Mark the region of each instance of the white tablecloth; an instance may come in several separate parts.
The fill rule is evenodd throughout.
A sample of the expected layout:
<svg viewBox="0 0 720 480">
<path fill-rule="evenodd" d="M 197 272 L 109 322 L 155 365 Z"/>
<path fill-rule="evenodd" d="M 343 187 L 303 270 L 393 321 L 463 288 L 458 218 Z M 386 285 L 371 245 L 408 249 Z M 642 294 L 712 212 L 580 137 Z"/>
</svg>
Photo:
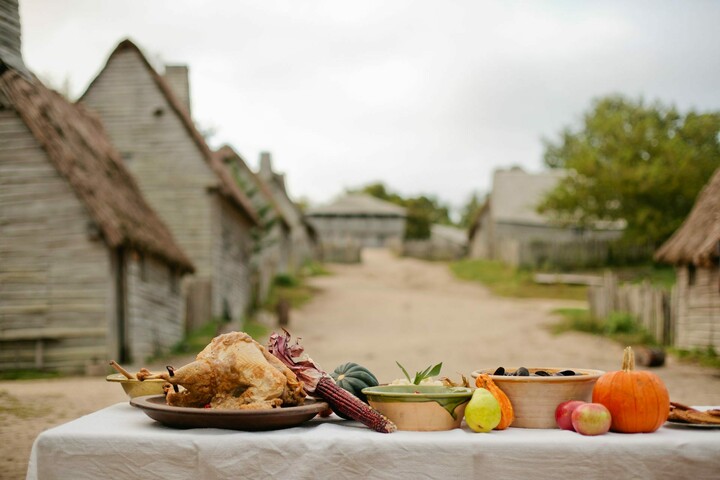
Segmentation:
<svg viewBox="0 0 720 480">
<path fill-rule="evenodd" d="M 355 422 L 343 421 L 334 416 L 327 419 L 315 419 L 300 427 L 268 432 L 247 432 L 213 429 L 178 430 L 165 427 L 128 404 L 118 404 L 41 433 L 33 445 L 27 479 L 145 479 L 280 478 L 400 479 L 447 478 L 587 478 L 618 479 L 623 478 L 720 479 L 720 430 L 664 427 L 652 434 L 609 434 L 588 438 L 569 431 L 516 429 L 478 434 L 466 428 L 443 432 L 398 432 L 391 434 L 375 433 Z"/>
</svg>

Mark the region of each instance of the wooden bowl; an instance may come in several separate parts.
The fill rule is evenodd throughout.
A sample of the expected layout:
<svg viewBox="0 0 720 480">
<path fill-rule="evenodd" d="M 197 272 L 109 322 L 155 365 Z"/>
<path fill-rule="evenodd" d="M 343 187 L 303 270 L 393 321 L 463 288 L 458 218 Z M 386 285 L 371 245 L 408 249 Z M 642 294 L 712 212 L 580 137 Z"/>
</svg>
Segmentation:
<svg viewBox="0 0 720 480">
<path fill-rule="evenodd" d="M 492 374 L 496 368 L 473 371 L 471 375 L 475 378 L 482 373 L 488 374 L 493 381 L 509 398 L 513 407 L 515 418 L 510 427 L 529 428 L 557 428 L 555 417 L 555 410 L 560 403 L 570 400 L 592 401 L 592 392 L 597 379 L 605 372 L 598 370 L 571 368 L 527 368 L 531 374 L 539 370 L 543 370 L 551 374 L 565 370 L 573 370 L 577 374 L 573 376 L 501 376 Z M 518 368 L 507 368 L 507 371 L 514 371 Z"/>
<path fill-rule="evenodd" d="M 422 431 L 433 431 L 448 430 L 460 427 L 464 414 L 465 408 L 472 395 L 472 389 L 463 387 L 450 387 L 430 385 L 385 385 L 365 388 L 361 391 L 366 395 L 369 403 L 372 407 L 393 421 L 399 430 Z"/>
<path fill-rule="evenodd" d="M 119 373 L 107 375 L 106 380 L 109 382 L 113 382 L 120 383 L 123 389 L 130 398 L 134 398 L 147 395 L 156 395 L 164 393 L 162 387 L 166 380 L 158 379 L 153 379 L 145 380 L 141 382 L 136 379 L 129 379 Z"/>
</svg>

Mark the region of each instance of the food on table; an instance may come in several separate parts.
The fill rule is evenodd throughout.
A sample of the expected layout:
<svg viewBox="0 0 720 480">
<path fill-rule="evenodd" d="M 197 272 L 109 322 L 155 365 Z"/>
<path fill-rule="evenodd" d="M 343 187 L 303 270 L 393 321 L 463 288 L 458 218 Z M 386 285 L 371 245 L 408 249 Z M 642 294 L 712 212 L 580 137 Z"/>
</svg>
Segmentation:
<svg viewBox="0 0 720 480">
<path fill-rule="evenodd" d="M 130 373 L 121 366 L 114 360 L 111 360 L 109 363 L 113 368 L 128 379 L 136 379 L 135 375 L 134 375 Z"/>
<path fill-rule="evenodd" d="M 484 388 L 478 388 L 473 392 L 472 396 L 465 409 L 465 419 L 466 423 L 471 430 L 481 433 L 486 433 L 497 427 L 501 420 L 502 416 L 500 404 L 492 393 L 488 390 Z"/>
<path fill-rule="evenodd" d="M 556 408 L 555 414 L 555 418 L 558 428 L 565 430 L 575 431 L 573 426 L 571 417 L 572 413 L 578 406 L 587 403 L 579 400 L 569 400 L 559 404 Z"/>
<path fill-rule="evenodd" d="M 656 431 L 668 418 L 670 407 L 669 395 L 666 387 L 658 376 L 648 371 L 636 371 L 633 351 L 631 347 L 627 347 L 624 351 L 622 369 L 618 371 L 605 373 L 597 381 L 593 390 L 593 402 L 605 405 L 611 413 L 612 419 L 611 431 L 626 433 L 648 433 Z"/>
<path fill-rule="evenodd" d="M 269 409 L 282 406 L 294 406 L 302 404 L 306 395 L 302 384 L 293 372 L 262 346 L 244 332 L 231 332 L 216 337 L 197 356 L 195 361 L 176 370 L 168 366 L 168 372 L 154 374 L 143 368 L 137 375 L 138 380 L 153 379 L 163 379 L 167 381 L 166 400 L 168 405 L 187 407 L 207 407 L 221 409 Z M 181 392 L 178 388 L 178 384 L 185 388 Z"/>
<path fill-rule="evenodd" d="M 488 374 L 480 374 L 476 379 L 476 387 L 488 389 L 487 390 L 495 397 L 499 404 L 501 409 L 501 420 L 494 429 L 501 430 L 508 428 L 512 423 L 514 419 L 514 410 L 511 402 L 507 396 L 493 381 Z"/>
<path fill-rule="evenodd" d="M 670 402 L 670 410 L 668 420 L 685 423 L 692 424 L 720 425 L 720 409 L 714 409 L 703 411 L 675 402 Z"/>
<path fill-rule="evenodd" d="M 366 368 L 356 363 L 349 362 L 335 368 L 335 369 L 330 375 L 335 380 L 336 384 L 354 395 L 367 404 L 367 397 L 362 392 L 363 388 L 380 385 L 375 375 Z"/>
<path fill-rule="evenodd" d="M 293 372 L 303 383 L 304 390 L 325 400 L 335 412 L 341 413 L 352 419 L 359 421 L 375 431 L 386 433 L 394 432 L 398 429 L 393 422 L 336 384 L 330 375 L 323 370 L 304 352 L 304 348 L 297 341 L 292 345 L 290 341 L 290 334 L 285 330 L 283 336 L 273 332 L 268 342 L 268 350 Z"/>
<path fill-rule="evenodd" d="M 591 436 L 606 434 L 610 428 L 612 420 L 610 411 L 604 405 L 597 403 L 583 403 L 575 408 L 571 415 L 572 426 L 575 431 L 581 434 Z"/>
<path fill-rule="evenodd" d="M 368 403 L 367 396 L 361 392 L 363 388 L 375 386 L 379 385 L 377 378 L 366 368 L 356 363 L 349 362 L 339 366 L 330 374 L 336 384 L 358 398 L 365 403 Z M 322 412 L 320 416 L 327 416 L 332 412 L 332 408 L 328 411 Z M 341 412 L 336 412 L 341 418 L 350 419 L 346 415 Z"/>
<path fill-rule="evenodd" d="M 583 375 L 582 373 L 567 369 L 553 373 L 543 370 L 539 369 L 531 372 L 530 370 L 525 367 L 520 367 L 512 372 L 506 371 L 505 367 L 498 367 L 493 374 L 497 376 L 568 376 Z"/>
</svg>

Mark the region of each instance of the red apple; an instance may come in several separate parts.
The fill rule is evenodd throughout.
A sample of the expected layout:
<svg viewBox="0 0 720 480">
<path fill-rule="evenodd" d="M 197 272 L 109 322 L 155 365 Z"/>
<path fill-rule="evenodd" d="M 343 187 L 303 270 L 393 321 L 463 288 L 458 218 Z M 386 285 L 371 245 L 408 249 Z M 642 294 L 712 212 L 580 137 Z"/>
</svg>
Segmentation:
<svg viewBox="0 0 720 480">
<path fill-rule="evenodd" d="M 556 423 L 560 429 L 574 431 L 574 428 L 572 424 L 571 415 L 574 410 L 579 406 L 587 402 L 576 400 L 568 400 L 558 405 L 555 412 Z"/>
<path fill-rule="evenodd" d="M 572 424 L 575 431 L 584 435 L 601 435 L 608 432 L 611 424 L 611 415 L 609 411 L 604 405 L 597 403 L 586 403 L 575 408 L 571 415 Z"/>
</svg>

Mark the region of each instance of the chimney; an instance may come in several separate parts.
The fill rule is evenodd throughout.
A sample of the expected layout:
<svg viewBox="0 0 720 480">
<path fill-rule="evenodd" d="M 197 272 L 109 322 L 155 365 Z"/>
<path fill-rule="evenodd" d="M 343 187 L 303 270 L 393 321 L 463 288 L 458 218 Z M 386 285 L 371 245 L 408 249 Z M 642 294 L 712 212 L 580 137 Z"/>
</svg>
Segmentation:
<svg viewBox="0 0 720 480">
<path fill-rule="evenodd" d="M 267 152 L 260 152 L 260 167 L 259 172 L 262 177 L 267 179 L 271 178 L 273 173 L 272 168 L 271 157 L 271 153 Z"/>
<path fill-rule="evenodd" d="M 164 77 L 177 97 L 185 107 L 189 113 L 191 112 L 190 103 L 189 74 L 188 65 L 166 65 Z"/>
<path fill-rule="evenodd" d="M 18 0 L 0 0 L 0 74 L 9 68 L 14 69 L 26 77 L 31 79 L 31 75 L 24 63 L 21 52 L 21 28 L 19 14 Z"/>
</svg>

